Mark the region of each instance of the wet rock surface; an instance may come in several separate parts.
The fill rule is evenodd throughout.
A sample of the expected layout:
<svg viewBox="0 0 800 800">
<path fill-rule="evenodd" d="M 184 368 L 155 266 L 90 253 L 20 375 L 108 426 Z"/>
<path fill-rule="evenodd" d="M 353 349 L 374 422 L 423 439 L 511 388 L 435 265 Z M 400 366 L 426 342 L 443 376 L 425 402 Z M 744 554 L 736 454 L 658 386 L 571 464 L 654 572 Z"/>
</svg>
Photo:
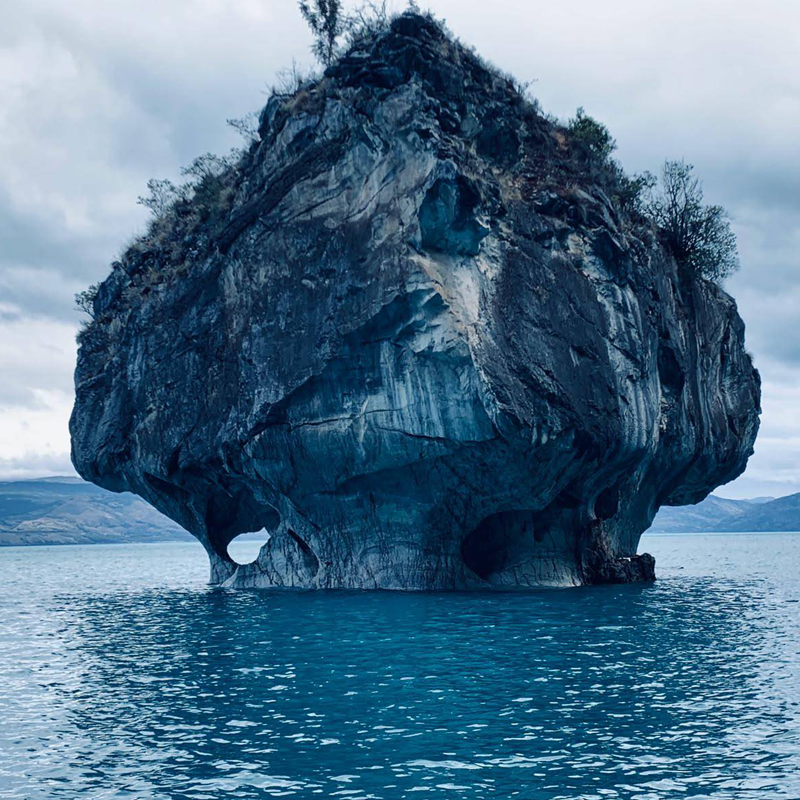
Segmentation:
<svg viewBox="0 0 800 800">
<path fill-rule="evenodd" d="M 82 338 L 76 374 L 76 403 L 71 422 L 74 464 L 82 476 L 110 489 L 134 491 L 195 535 L 209 552 L 213 582 L 233 586 L 441 589 L 587 584 L 653 579 L 653 558 L 635 555 L 639 538 L 661 505 L 693 504 L 743 471 L 758 429 L 759 379 L 744 348 L 744 327 L 732 299 L 714 284 L 683 277 L 646 223 L 621 209 L 602 174 L 577 157 L 559 128 L 539 115 L 506 78 L 489 69 L 424 16 L 408 14 L 339 60 L 319 82 L 270 101 L 261 116 L 261 139 L 241 160 L 230 197 L 207 212 L 191 235 L 176 243 L 150 238 L 117 262 L 95 301 L 95 322 Z M 254 564 L 238 566 L 228 557 L 227 546 L 239 533 L 264 529 L 271 535 Z"/>
</svg>

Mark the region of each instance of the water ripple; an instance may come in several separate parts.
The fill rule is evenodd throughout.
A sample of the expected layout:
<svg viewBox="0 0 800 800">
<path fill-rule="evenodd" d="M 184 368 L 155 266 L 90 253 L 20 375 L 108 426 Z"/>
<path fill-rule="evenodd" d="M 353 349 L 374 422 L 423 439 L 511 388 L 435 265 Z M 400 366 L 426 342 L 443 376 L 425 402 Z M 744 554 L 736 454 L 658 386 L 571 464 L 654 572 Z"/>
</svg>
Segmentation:
<svg viewBox="0 0 800 800">
<path fill-rule="evenodd" d="M 202 552 L 191 545 L 5 549 L 2 553 L 6 581 L 0 589 L 0 794 L 12 800 L 73 800 L 80 797 L 150 800 L 287 797 L 398 798 L 517 797 L 529 800 L 712 798 L 800 798 L 800 535 L 648 537 L 644 543 L 658 556 L 661 579 L 654 586 L 482 595 L 227 592 L 207 589 Z"/>
</svg>

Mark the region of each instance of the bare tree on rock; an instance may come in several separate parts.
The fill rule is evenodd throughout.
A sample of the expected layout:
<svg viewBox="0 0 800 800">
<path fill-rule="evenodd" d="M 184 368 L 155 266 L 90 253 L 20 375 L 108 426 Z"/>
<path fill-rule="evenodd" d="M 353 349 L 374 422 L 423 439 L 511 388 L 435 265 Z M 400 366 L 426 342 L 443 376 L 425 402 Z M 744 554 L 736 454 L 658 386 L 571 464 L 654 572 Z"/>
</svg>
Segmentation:
<svg viewBox="0 0 800 800">
<path fill-rule="evenodd" d="M 665 161 L 660 189 L 653 193 L 646 210 L 659 228 L 662 239 L 672 253 L 679 265 L 695 276 L 718 282 L 729 276 L 739 268 L 736 238 L 730 226 L 730 216 L 722 206 L 705 204 L 701 181 L 693 174 L 693 166 L 682 161 Z"/>
<path fill-rule="evenodd" d="M 343 11 L 341 0 L 313 0 L 309 2 L 305 0 L 300 0 L 299 5 L 300 11 L 310 28 L 315 38 L 312 51 L 322 64 L 329 65 L 335 60 L 337 52 L 337 41 L 347 30 L 347 19 Z"/>
</svg>

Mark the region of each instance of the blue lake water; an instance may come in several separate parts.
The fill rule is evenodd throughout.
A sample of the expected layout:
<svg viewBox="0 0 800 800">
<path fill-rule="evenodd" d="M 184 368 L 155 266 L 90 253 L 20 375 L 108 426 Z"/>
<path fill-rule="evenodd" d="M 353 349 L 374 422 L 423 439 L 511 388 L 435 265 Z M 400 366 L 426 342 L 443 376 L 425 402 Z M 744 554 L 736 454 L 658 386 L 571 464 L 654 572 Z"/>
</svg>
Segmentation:
<svg viewBox="0 0 800 800">
<path fill-rule="evenodd" d="M 276 593 L 210 590 L 204 551 L 194 544 L 12 548 L 0 550 L 0 798 L 131 798 L 137 800 L 288 797 L 397 798 L 505 798 L 540 799 L 800 798 L 800 534 L 646 536 L 641 547 L 657 556 L 659 579 L 655 584 L 510 594 Z"/>
</svg>

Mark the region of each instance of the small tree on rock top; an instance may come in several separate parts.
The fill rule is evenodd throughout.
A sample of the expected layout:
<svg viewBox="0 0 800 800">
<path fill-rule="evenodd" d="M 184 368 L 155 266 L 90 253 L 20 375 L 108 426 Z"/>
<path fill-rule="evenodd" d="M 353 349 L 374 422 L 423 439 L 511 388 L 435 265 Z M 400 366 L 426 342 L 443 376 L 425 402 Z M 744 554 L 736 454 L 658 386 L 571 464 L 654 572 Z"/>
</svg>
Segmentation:
<svg viewBox="0 0 800 800">
<path fill-rule="evenodd" d="M 693 173 L 693 166 L 682 161 L 666 161 L 663 170 L 661 189 L 652 194 L 646 210 L 659 228 L 662 239 L 672 253 L 679 265 L 695 276 L 718 282 L 729 276 L 739 268 L 736 238 L 730 226 L 730 216 L 722 206 L 704 204 L 702 184 Z"/>
<path fill-rule="evenodd" d="M 606 126 L 590 116 L 586 114 L 583 107 L 579 107 L 574 118 L 569 120 L 567 128 L 571 139 L 585 147 L 594 158 L 601 163 L 606 163 L 616 148 L 616 143 Z"/>
<path fill-rule="evenodd" d="M 77 310 L 87 314 L 90 318 L 94 319 L 94 303 L 97 297 L 99 285 L 95 284 L 82 291 L 75 294 L 74 296 Z"/>
<path fill-rule="evenodd" d="M 341 0 L 313 0 L 309 2 L 305 0 L 300 0 L 299 5 L 300 12 L 308 24 L 315 38 L 312 50 L 315 56 L 326 66 L 331 64 L 335 59 L 337 52 L 337 39 L 347 31 L 347 19 L 343 12 Z"/>
</svg>

